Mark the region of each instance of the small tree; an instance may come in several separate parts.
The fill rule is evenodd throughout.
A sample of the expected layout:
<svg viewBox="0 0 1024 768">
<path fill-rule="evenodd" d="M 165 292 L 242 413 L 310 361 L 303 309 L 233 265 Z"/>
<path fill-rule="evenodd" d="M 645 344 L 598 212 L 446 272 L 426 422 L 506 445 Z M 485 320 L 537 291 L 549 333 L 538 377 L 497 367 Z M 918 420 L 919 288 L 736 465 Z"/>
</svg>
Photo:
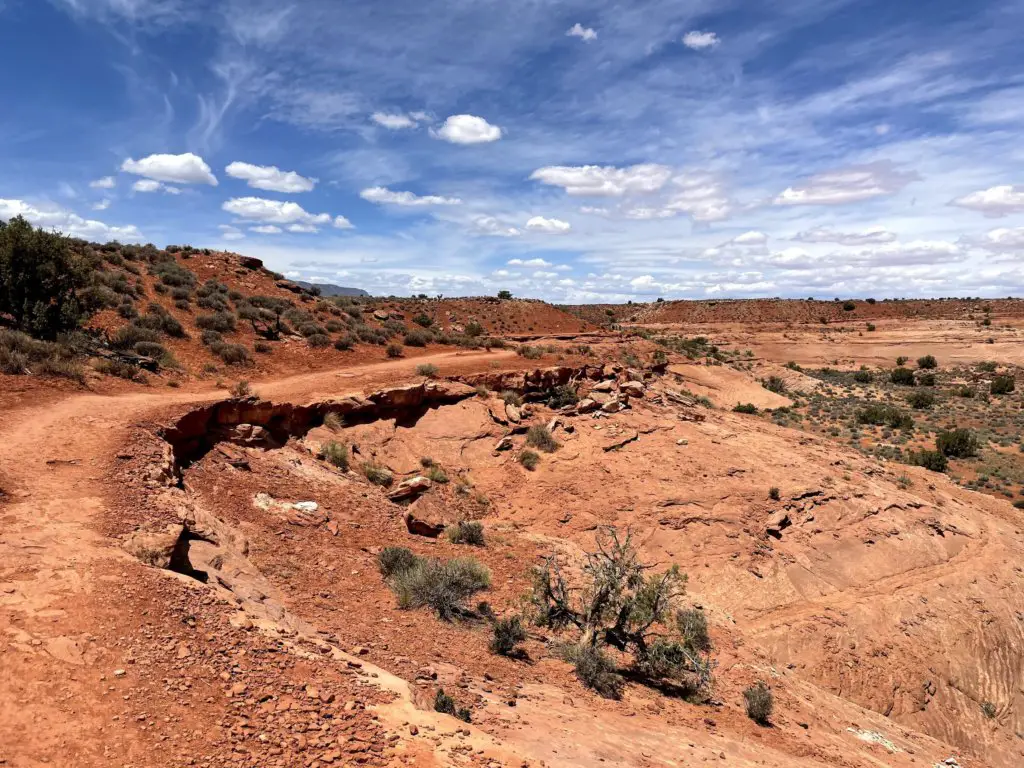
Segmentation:
<svg viewBox="0 0 1024 768">
<path fill-rule="evenodd" d="M 993 395 L 1001 395 L 1013 392 L 1015 388 L 1015 382 L 1013 377 L 1009 375 L 999 375 L 994 378 L 990 385 L 990 393 Z"/>
<path fill-rule="evenodd" d="M 917 364 L 920 369 L 935 369 L 937 366 L 936 358 L 932 355 L 926 355 L 917 359 Z"/>
<path fill-rule="evenodd" d="M 531 599 L 534 606 L 536 624 L 557 629 L 575 628 L 579 635 L 570 657 L 577 663 L 577 673 L 586 684 L 590 672 L 609 673 L 601 648 L 606 645 L 632 655 L 636 672 L 650 679 L 671 679 L 696 692 L 706 692 L 710 687 L 714 665 L 708 649 L 693 640 L 692 617 L 676 607 L 685 589 L 686 578 L 675 565 L 660 573 L 651 573 L 653 566 L 641 562 L 630 532 L 622 537 L 614 527 L 600 532 L 597 537 L 597 551 L 587 554 L 583 569 L 584 587 L 570 588 L 553 556 L 534 572 L 534 587 Z"/>
<path fill-rule="evenodd" d="M 37 229 L 18 215 L 6 223 L 0 221 L 0 315 L 6 314 L 12 316 L 14 327 L 36 337 L 53 339 L 60 333 L 77 328 L 88 314 L 78 293 L 86 288 L 89 281 L 88 263 L 70 250 L 68 239 L 59 234 Z"/>
<path fill-rule="evenodd" d="M 915 380 L 912 370 L 902 367 L 896 367 L 891 371 L 890 376 L 891 382 L 894 384 L 904 386 L 915 386 Z"/>
<path fill-rule="evenodd" d="M 500 290 L 497 295 L 498 300 L 510 300 L 514 297 L 511 292 L 507 290 Z"/>
<path fill-rule="evenodd" d="M 936 440 L 936 447 L 944 456 L 958 458 L 966 458 L 976 455 L 978 448 L 978 440 L 971 430 L 964 428 L 959 428 L 940 432 Z"/>
<path fill-rule="evenodd" d="M 773 695 L 769 687 L 762 681 L 758 681 L 756 684 L 744 690 L 744 696 L 747 715 L 756 722 L 763 725 L 768 723 L 774 707 Z"/>
<path fill-rule="evenodd" d="M 500 619 L 494 622 L 492 629 L 492 638 L 488 646 L 492 652 L 499 655 L 510 656 L 516 653 L 516 646 L 526 640 L 526 633 L 518 616 L 514 616 L 508 619 Z"/>
</svg>

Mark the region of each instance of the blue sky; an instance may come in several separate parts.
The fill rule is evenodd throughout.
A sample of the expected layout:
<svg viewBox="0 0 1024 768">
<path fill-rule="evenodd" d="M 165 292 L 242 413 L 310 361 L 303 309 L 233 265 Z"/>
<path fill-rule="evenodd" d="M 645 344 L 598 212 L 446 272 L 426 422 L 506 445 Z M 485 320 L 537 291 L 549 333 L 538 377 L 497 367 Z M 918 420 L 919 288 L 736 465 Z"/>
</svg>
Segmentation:
<svg viewBox="0 0 1024 768">
<path fill-rule="evenodd" d="M 654 0 L 626 3 L 601 0 L 433 0 L 347 3 L 319 0 L 0 0 L 0 218 L 22 214 L 36 223 L 90 239 L 193 244 L 253 254 L 289 276 L 363 287 L 375 293 L 492 294 L 499 290 L 562 302 L 665 298 L 1001 295 L 1024 294 L 1024 59 L 1018 51 L 1024 4 L 999 0 L 919 3 L 865 0 Z"/>
</svg>

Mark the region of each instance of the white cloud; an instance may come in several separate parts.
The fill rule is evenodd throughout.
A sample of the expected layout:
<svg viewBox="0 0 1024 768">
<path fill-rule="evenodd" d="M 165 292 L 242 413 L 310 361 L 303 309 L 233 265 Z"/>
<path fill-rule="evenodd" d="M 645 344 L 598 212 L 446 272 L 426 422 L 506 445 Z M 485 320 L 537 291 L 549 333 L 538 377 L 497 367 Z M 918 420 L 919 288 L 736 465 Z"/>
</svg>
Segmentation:
<svg viewBox="0 0 1024 768">
<path fill-rule="evenodd" d="M 408 191 L 392 191 L 385 187 L 373 187 L 361 191 L 360 196 L 365 200 L 379 204 L 390 204 L 402 206 L 458 205 L 463 202 L 459 199 L 432 195 L 420 196 Z"/>
<path fill-rule="evenodd" d="M 282 171 L 274 166 L 260 166 L 236 161 L 228 165 L 225 170 L 228 175 L 234 178 L 246 181 L 249 187 L 264 190 L 286 193 L 295 193 L 313 191 L 318 179 L 304 177 L 293 171 Z"/>
<path fill-rule="evenodd" d="M 731 239 L 729 242 L 738 245 L 762 245 L 767 242 L 768 236 L 764 232 L 753 230 L 741 234 Z"/>
<path fill-rule="evenodd" d="M 542 258 L 534 258 L 526 260 L 515 258 L 507 262 L 507 266 L 524 267 L 551 267 L 552 263 Z"/>
<path fill-rule="evenodd" d="M 206 184 L 217 187 L 218 182 L 210 168 L 202 158 L 192 153 L 187 153 L 179 155 L 156 154 L 137 160 L 129 158 L 121 166 L 122 171 L 157 181 L 184 184 Z"/>
<path fill-rule="evenodd" d="M 95 180 L 89 183 L 89 186 L 94 189 L 113 189 L 116 185 L 116 179 L 112 176 L 107 176 Z"/>
<path fill-rule="evenodd" d="M 706 32 L 693 30 L 686 33 L 682 39 L 683 44 L 689 48 L 696 50 L 701 50 L 715 47 L 720 44 L 720 40 L 715 32 Z"/>
<path fill-rule="evenodd" d="M 671 177 L 672 169 L 664 165 L 650 164 L 641 164 L 623 168 L 608 166 L 548 166 L 535 170 L 529 178 L 551 186 L 563 187 L 569 195 L 582 196 L 617 197 L 629 194 L 654 192 L 664 187 Z"/>
<path fill-rule="evenodd" d="M 262 226 L 250 227 L 251 232 L 262 234 L 278 234 L 282 233 L 282 229 L 280 227 L 273 225 L 260 225 Z"/>
<path fill-rule="evenodd" d="M 882 228 L 873 228 L 858 232 L 839 232 L 826 227 L 817 227 L 797 234 L 791 239 L 795 241 L 810 243 L 834 243 L 851 246 L 881 244 L 893 242 L 898 238 L 896 234 Z"/>
<path fill-rule="evenodd" d="M 855 251 L 838 251 L 823 255 L 812 255 L 802 248 L 792 247 L 771 254 L 763 260 L 765 264 L 784 270 L 799 271 L 819 270 L 825 273 L 844 267 L 893 267 L 917 265 L 933 265 L 964 260 L 966 253 L 954 242 L 917 240 L 905 243 L 891 242 Z"/>
<path fill-rule="evenodd" d="M 416 126 L 416 122 L 411 116 L 404 114 L 392 114 L 381 112 L 374 112 L 370 117 L 375 123 L 391 130 L 398 130 L 412 128 Z"/>
<path fill-rule="evenodd" d="M 101 211 L 106 210 L 110 207 L 112 200 L 105 198 L 97 202 L 92 205 L 92 209 L 97 211 Z"/>
<path fill-rule="evenodd" d="M 564 234 L 570 231 L 571 225 L 567 222 L 561 220 L 536 216 L 529 219 L 526 224 L 526 230 L 551 234 Z"/>
<path fill-rule="evenodd" d="M 982 241 L 982 246 L 989 250 L 995 251 L 1010 250 L 1020 250 L 1024 249 L 1024 228 L 997 228 L 986 233 Z"/>
<path fill-rule="evenodd" d="M 667 211 L 687 214 L 695 221 L 716 221 L 728 218 L 732 211 L 732 203 L 720 182 L 706 175 L 696 174 L 687 176 L 680 176 L 673 179 L 673 184 L 682 190 L 671 196 L 665 207 Z"/>
<path fill-rule="evenodd" d="M 318 231 L 315 226 L 307 224 L 292 224 L 287 227 L 288 231 L 294 233 L 310 234 Z"/>
<path fill-rule="evenodd" d="M 158 192 L 163 186 L 160 182 L 146 179 L 143 179 L 135 182 L 132 187 L 133 191 L 143 193 L 151 193 Z"/>
<path fill-rule="evenodd" d="M 16 199 L 0 199 L 0 219 L 6 220 L 20 215 L 34 225 L 45 229 L 55 229 L 66 235 L 100 242 L 112 240 L 131 241 L 139 241 L 143 238 L 136 226 L 111 226 L 96 220 L 87 220 L 65 209 L 57 207 L 42 207 Z"/>
<path fill-rule="evenodd" d="M 908 184 L 918 178 L 916 173 L 896 170 L 891 162 L 884 161 L 832 170 L 813 176 L 800 185 L 787 188 L 775 198 L 774 205 L 834 205 L 862 201 L 899 192 Z"/>
<path fill-rule="evenodd" d="M 1024 212 L 1024 187 L 1009 185 L 999 185 L 985 190 L 977 191 L 953 200 L 951 204 L 960 207 L 978 211 L 989 217 L 1000 217 L 1010 213 Z"/>
<path fill-rule="evenodd" d="M 218 225 L 218 229 L 222 231 L 221 239 L 228 241 L 237 241 L 245 238 L 245 234 L 237 228 L 229 225 Z"/>
<path fill-rule="evenodd" d="M 521 233 L 519 229 L 509 225 L 492 216 L 480 216 L 473 220 L 472 224 L 476 232 L 483 235 L 503 237 L 518 237 Z"/>
<path fill-rule="evenodd" d="M 584 27 L 578 22 L 566 32 L 566 36 L 578 37 L 585 42 L 589 42 L 595 40 L 598 36 L 595 30 L 591 28 Z"/>
<path fill-rule="evenodd" d="M 471 115 L 464 114 L 449 116 L 440 128 L 432 132 L 433 137 L 457 144 L 473 144 L 493 142 L 499 140 L 502 135 L 502 129 L 489 123 L 483 118 Z"/>
<path fill-rule="evenodd" d="M 328 213 L 314 214 L 309 213 L 296 203 L 279 201 L 253 197 L 231 198 L 222 204 L 222 209 L 244 220 L 261 222 L 265 224 L 284 225 L 299 225 L 303 229 L 294 229 L 290 231 L 315 232 L 317 226 L 331 224 L 338 229 L 349 229 L 353 226 L 343 215 L 332 218 Z"/>
</svg>

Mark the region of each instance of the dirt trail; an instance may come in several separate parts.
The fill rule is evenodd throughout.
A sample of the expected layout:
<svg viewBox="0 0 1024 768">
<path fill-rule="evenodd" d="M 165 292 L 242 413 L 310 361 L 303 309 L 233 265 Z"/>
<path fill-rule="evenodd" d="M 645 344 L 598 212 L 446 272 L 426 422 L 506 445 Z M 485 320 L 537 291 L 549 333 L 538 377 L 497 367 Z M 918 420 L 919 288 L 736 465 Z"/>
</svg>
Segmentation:
<svg viewBox="0 0 1024 768">
<path fill-rule="evenodd" d="M 103 479 L 115 464 L 129 427 L 171 407 L 226 398 L 224 390 L 205 388 L 187 392 L 170 390 L 115 395 L 77 394 L 41 405 L 28 404 L 6 412 L 0 431 L 0 473 L 9 502 L 0 509 L 0 642 L 23 653 L 0 653 L 0 678 L 5 679 L 5 693 L 0 699 L 0 764 L 18 766 L 92 764 L 88 756 L 105 765 L 104 751 L 111 745 L 102 732 L 116 716 L 112 698 L 96 680 L 79 679 L 67 669 L 106 655 L 118 641 L 118 623 L 107 624 L 97 600 L 112 579 L 109 565 L 131 559 L 90 525 L 103 510 L 109 489 Z M 409 380 L 415 365 L 430 361 L 447 371 L 475 370 L 516 360 L 513 352 L 474 353 L 448 352 L 410 360 L 391 361 L 253 383 L 264 398 L 308 398 L 330 396 L 399 379 Z M 153 765 L 150 739 L 143 730 L 115 742 L 125 759 L 138 759 L 142 765 Z M 55 700 L 62 702 L 63 718 L 54 717 Z"/>
</svg>

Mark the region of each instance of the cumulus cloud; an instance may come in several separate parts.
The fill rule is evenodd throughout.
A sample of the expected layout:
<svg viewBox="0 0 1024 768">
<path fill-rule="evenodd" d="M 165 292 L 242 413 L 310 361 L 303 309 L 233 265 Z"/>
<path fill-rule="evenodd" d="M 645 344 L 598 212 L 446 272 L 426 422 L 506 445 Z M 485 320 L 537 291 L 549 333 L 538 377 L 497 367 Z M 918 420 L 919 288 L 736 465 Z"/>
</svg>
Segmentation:
<svg viewBox="0 0 1024 768">
<path fill-rule="evenodd" d="M 146 179 L 143 179 L 135 182 L 132 187 L 133 191 L 143 193 L 151 193 L 158 192 L 163 186 L 160 182 Z"/>
<path fill-rule="evenodd" d="M 740 245 L 762 245 L 767 242 L 768 236 L 764 232 L 753 230 L 741 234 L 731 239 L 729 243 Z"/>
<path fill-rule="evenodd" d="M 997 228 L 986 233 L 980 244 L 988 250 L 997 251 L 1024 250 L 1024 228 Z"/>
<path fill-rule="evenodd" d="M 218 228 L 222 231 L 221 239 L 228 241 L 237 241 L 245 238 L 245 234 L 237 228 L 229 225 L 219 225 Z"/>
<path fill-rule="evenodd" d="M 774 199 L 774 205 L 835 205 L 862 201 L 899 192 L 909 183 L 919 178 L 916 173 L 897 170 L 890 162 L 880 161 L 873 163 L 832 170 L 813 176 L 800 185 L 787 188 Z"/>
<path fill-rule="evenodd" d="M 594 41 L 597 37 L 595 29 L 584 27 L 578 22 L 566 32 L 566 36 L 577 37 L 586 42 Z"/>
<path fill-rule="evenodd" d="M 519 229 L 506 223 L 492 216 L 485 215 L 475 218 L 472 223 L 473 227 L 477 234 L 502 237 L 518 237 L 521 233 Z"/>
<path fill-rule="evenodd" d="M 611 166 L 548 166 L 535 170 L 529 178 L 546 185 L 562 187 L 570 196 L 620 197 L 628 194 L 647 193 L 659 190 L 667 184 L 672 174 L 672 169 L 667 166 L 655 164 L 641 164 L 623 168 Z"/>
<path fill-rule="evenodd" d="M 1000 217 L 1008 214 L 1024 211 L 1024 187 L 1011 185 L 1000 185 L 984 190 L 976 191 L 952 201 L 952 205 L 978 211 L 989 217 Z"/>
<path fill-rule="evenodd" d="M 371 119 L 377 124 L 390 130 L 400 130 L 414 128 L 420 123 L 429 121 L 430 117 L 427 113 L 420 111 L 408 113 L 390 113 L 378 111 L 371 114 Z"/>
<path fill-rule="evenodd" d="M 280 234 L 283 230 L 279 227 L 275 225 L 262 225 L 260 226 L 250 227 L 250 231 L 259 234 Z"/>
<path fill-rule="evenodd" d="M 40 206 L 17 199 L 0 199 L 0 220 L 7 220 L 20 215 L 37 227 L 56 230 L 70 236 L 101 242 L 112 240 L 127 241 L 140 241 L 143 237 L 135 225 L 123 226 L 110 226 L 100 221 L 85 219 L 72 212 L 58 207 Z"/>
<path fill-rule="evenodd" d="M 217 187 L 218 182 L 207 163 L 200 157 L 191 153 L 179 154 L 181 155 L 154 154 L 139 160 L 129 159 L 125 160 L 121 167 L 121 171 L 161 182 L 187 184 L 205 184 Z"/>
<path fill-rule="evenodd" d="M 295 193 L 313 191 L 318 179 L 304 177 L 293 171 L 282 171 L 274 166 L 260 166 L 236 161 L 228 165 L 225 170 L 228 175 L 234 178 L 246 181 L 249 187 L 264 190 L 286 193 Z"/>
<path fill-rule="evenodd" d="M 499 140 L 502 136 L 502 129 L 489 123 L 483 118 L 471 115 L 463 114 L 448 117 L 440 128 L 431 132 L 434 137 L 451 143 L 467 145 L 492 142 Z"/>
<path fill-rule="evenodd" d="M 567 222 L 552 218 L 547 218 L 540 216 L 536 216 L 529 219 L 526 224 L 526 229 L 530 231 L 551 234 L 564 234 L 570 231 L 571 225 Z"/>
<path fill-rule="evenodd" d="M 107 209 L 110 207 L 112 200 L 105 198 L 97 202 L 92 205 L 92 209 L 96 211 L 102 211 Z"/>
<path fill-rule="evenodd" d="M 540 268 L 547 267 L 551 267 L 552 263 L 542 258 L 534 258 L 526 260 L 515 258 L 507 262 L 507 266 L 524 267 L 536 267 Z"/>
<path fill-rule="evenodd" d="M 671 196 L 665 208 L 670 212 L 687 214 L 695 221 L 716 221 L 728 218 L 732 211 L 732 203 L 720 182 L 708 176 L 698 174 L 675 177 L 672 183 L 681 190 Z"/>
<path fill-rule="evenodd" d="M 116 185 L 116 179 L 112 176 L 107 176 L 95 180 L 89 183 L 89 186 L 94 189 L 113 189 Z"/>
<path fill-rule="evenodd" d="M 682 41 L 685 46 L 694 50 L 701 50 L 715 47 L 720 44 L 720 40 L 715 32 L 707 32 L 694 30 L 688 32 L 683 36 Z"/>
<path fill-rule="evenodd" d="M 890 267 L 920 265 L 930 265 L 961 261 L 967 256 L 965 252 L 958 244 L 945 241 L 916 240 L 904 243 L 892 242 L 854 251 L 833 252 L 826 255 L 813 255 L 798 246 L 771 253 L 763 262 L 783 270 L 801 271 L 818 270 L 830 270 L 843 267 Z"/>
<path fill-rule="evenodd" d="M 340 229 L 350 229 L 353 225 L 343 216 L 332 217 L 328 213 L 312 214 L 306 211 L 297 203 L 272 200 L 254 197 L 231 198 L 222 204 L 223 210 L 247 221 L 254 221 L 269 225 L 297 225 L 301 228 L 289 230 L 297 232 L 315 232 L 320 225 L 331 225 Z"/>
<path fill-rule="evenodd" d="M 426 206 L 439 205 L 443 206 L 458 205 L 462 203 L 461 199 L 432 195 L 420 196 L 408 191 L 392 191 L 385 187 L 372 187 L 361 191 L 360 196 L 365 200 L 379 204 L 387 204 L 403 206 Z"/>
<path fill-rule="evenodd" d="M 894 242 L 897 238 L 896 234 L 882 228 L 872 228 L 858 232 L 839 232 L 826 227 L 818 227 L 798 233 L 791 239 L 799 242 L 812 243 L 833 243 L 850 246 L 870 245 Z"/>
</svg>

